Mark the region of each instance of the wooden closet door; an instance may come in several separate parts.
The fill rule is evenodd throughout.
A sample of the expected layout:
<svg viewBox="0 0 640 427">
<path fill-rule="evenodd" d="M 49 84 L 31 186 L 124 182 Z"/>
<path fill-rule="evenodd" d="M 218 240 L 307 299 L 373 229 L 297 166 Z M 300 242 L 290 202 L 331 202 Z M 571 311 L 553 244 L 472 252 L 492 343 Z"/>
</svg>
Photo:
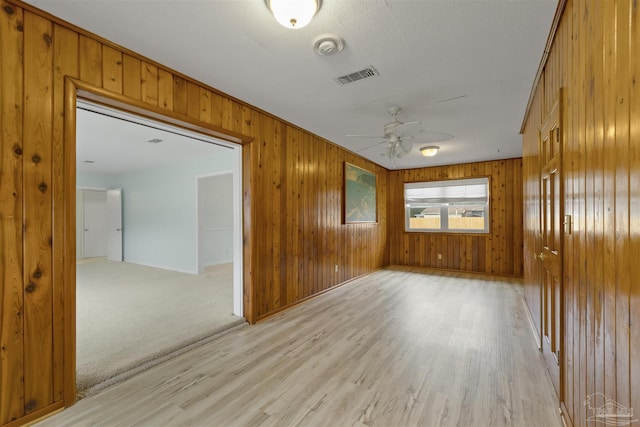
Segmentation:
<svg viewBox="0 0 640 427">
<path fill-rule="evenodd" d="M 540 129 L 541 179 L 540 205 L 541 209 L 542 244 L 541 251 L 537 256 L 541 264 L 542 310 L 542 351 L 554 385 L 561 401 L 562 393 L 560 387 L 560 363 L 563 331 L 562 316 L 563 293 L 562 288 L 562 245 L 563 193 L 561 171 L 561 165 L 562 147 L 560 122 L 561 116 L 560 111 L 561 105 L 559 96 L 546 120 Z"/>
</svg>

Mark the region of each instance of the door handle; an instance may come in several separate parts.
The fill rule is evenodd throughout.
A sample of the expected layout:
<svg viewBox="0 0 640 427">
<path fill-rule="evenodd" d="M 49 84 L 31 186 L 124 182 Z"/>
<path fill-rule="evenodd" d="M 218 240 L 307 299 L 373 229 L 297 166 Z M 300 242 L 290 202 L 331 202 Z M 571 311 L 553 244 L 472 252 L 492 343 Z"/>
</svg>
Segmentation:
<svg viewBox="0 0 640 427">
<path fill-rule="evenodd" d="M 544 252 L 541 252 L 541 253 L 537 255 L 537 257 L 540 261 L 544 261 L 545 258 L 547 258 L 547 255 L 544 254 Z"/>
</svg>

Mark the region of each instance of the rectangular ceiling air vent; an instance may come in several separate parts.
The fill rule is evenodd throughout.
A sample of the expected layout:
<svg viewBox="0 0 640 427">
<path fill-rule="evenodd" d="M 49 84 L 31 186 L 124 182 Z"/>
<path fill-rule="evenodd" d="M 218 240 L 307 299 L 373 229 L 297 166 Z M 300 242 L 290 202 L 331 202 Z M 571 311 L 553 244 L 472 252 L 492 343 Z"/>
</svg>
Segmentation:
<svg viewBox="0 0 640 427">
<path fill-rule="evenodd" d="M 336 80 L 339 84 L 344 85 L 368 78 L 374 77 L 379 75 L 378 71 L 372 66 L 368 67 L 358 71 L 341 76 L 336 78 Z"/>
</svg>

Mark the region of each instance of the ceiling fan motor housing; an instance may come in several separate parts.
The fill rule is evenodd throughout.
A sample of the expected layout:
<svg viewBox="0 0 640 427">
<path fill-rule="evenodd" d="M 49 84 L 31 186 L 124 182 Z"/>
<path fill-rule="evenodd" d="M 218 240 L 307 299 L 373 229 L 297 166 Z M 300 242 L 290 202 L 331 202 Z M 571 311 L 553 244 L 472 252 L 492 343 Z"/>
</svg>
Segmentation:
<svg viewBox="0 0 640 427">
<path fill-rule="evenodd" d="M 387 136 L 392 135 L 393 130 L 400 125 L 405 124 L 399 121 L 395 120 L 392 122 L 390 122 L 384 125 L 384 135 Z"/>
</svg>

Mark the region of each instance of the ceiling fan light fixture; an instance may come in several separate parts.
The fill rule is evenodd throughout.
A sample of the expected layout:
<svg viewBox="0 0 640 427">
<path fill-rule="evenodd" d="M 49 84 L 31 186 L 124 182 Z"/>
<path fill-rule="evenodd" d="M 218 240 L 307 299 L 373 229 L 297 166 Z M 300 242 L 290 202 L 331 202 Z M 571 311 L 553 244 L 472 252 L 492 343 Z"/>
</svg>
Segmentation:
<svg viewBox="0 0 640 427">
<path fill-rule="evenodd" d="M 436 155 L 440 147 L 436 146 L 426 146 L 421 148 L 420 147 L 420 151 L 423 156 L 428 157 L 432 157 Z"/>
<path fill-rule="evenodd" d="M 280 24 L 286 28 L 291 29 L 299 29 L 304 27 L 309 24 L 312 19 L 319 10 L 321 6 L 322 0 L 265 0 L 266 5 Z"/>
</svg>

